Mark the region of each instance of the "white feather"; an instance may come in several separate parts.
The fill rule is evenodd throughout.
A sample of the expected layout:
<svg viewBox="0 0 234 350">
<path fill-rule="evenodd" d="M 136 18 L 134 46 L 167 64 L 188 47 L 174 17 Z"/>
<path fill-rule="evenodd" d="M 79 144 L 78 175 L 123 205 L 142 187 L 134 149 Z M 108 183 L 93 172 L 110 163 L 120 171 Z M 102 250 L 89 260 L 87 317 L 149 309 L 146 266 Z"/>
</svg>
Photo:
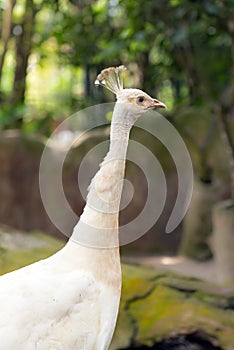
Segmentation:
<svg viewBox="0 0 234 350">
<path fill-rule="evenodd" d="M 77 261 L 86 260 L 81 257 L 87 248 L 79 248 L 81 254 L 77 260 L 67 256 L 68 250 L 66 246 L 62 251 L 49 258 L 0 277 L 0 291 L 1 307 L 0 329 L 1 349 L 8 350 L 50 350 L 100 350 L 108 348 L 114 330 L 119 302 L 119 292 L 109 285 L 96 278 L 94 274 L 86 269 L 77 269 Z"/>
</svg>

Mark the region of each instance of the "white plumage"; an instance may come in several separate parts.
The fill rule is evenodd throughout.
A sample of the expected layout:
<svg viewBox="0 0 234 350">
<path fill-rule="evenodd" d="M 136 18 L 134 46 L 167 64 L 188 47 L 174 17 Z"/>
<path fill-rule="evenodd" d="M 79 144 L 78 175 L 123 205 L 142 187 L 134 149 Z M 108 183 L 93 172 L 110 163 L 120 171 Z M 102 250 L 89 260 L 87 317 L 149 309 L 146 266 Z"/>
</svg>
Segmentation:
<svg viewBox="0 0 234 350">
<path fill-rule="evenodd" d="M 125 166 L 125 157 L 130 129 L 138 117 L 147 110 L 157 107 L 165 107 L 164 104 L 152 98 L 140 90 L 134 89 L 123 89 L 120 73 L 125 68 L 121 66 L 116 68 L 108 68 L 101 72 L 96 82 L 104 85 L 116 94 L 117 100 L 112 118 L 110 142 L 110 149 L 99 170 L 92 181 L 83 214 L 74 229 L 72 237 L 63 249 L 49 258 L 0 277 L 0 349 L 5 350 L 103 350 L 108 349 L 115 327 L 118 311 L 121 289 L 121 272 L 118 243 L 118 216 Z"/>
<path fill-rule="evenodd" d="M 87 260 L 82 258 L 82 251 L 92 259 L 92 253 L 85 248 L 80 248 L 78 259 L 68 255 L 74 253 L 77 255 L 76 246 L 73 252 L 73 247 L 68 246 L 50 258 L 31 265 L 1 277 L 0 291 L 1 295 L 1 312 L 0 325 L 1 349 L 36 350 L 106 349 L 111 339 L 110 327 L 113 332 L 117 314 L 119 295 L 115 289 L 108 286 L 89 269 L 82 268 L 79 260 Z"/>
</svg>

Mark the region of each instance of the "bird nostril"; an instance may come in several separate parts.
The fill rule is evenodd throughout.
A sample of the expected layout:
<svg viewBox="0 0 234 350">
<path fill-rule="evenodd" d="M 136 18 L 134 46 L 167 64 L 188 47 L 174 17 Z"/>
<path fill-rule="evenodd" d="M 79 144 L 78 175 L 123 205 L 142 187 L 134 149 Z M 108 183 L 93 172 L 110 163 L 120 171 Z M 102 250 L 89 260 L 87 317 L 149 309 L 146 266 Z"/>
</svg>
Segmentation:
<svg viewBox="0 0 234 350">
<path fill-rule="evenodd" d="M 167 108 L 165 104 L 162 102 L 156 99 L 153 99 L 155 107 L 156 108 Z"/>
</svg>

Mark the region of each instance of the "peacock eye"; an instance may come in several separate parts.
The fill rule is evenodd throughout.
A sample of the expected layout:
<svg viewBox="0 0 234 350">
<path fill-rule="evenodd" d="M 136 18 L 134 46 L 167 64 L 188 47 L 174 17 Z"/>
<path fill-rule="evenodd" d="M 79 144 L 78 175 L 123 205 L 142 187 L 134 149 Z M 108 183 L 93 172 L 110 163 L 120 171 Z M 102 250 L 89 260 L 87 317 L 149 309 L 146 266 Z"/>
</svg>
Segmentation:
<svg viewBox="0 0 234 350">
<path fill-rule="evenodd" d="M 144 97 L 140 96 L 141 97 L 138 97 L 137 101 L 141 103 L 144 101 Z"/>
</svg>

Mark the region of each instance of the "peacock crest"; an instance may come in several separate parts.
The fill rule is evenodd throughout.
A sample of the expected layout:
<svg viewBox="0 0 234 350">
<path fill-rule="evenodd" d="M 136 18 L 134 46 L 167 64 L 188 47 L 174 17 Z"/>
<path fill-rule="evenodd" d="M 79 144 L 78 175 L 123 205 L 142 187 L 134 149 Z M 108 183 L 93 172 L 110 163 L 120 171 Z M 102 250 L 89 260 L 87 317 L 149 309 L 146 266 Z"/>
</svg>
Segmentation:
<svg viewBox="0 0 234 350">
<path fill-rule="evenodd" d="M 121 65 L 117 67 L 110 67 L 103 70 L 101 72 L 97 77 L 96 82 L 95 80 L 95 85 L 101 85 L 105 87 L 111 91 L 118 96 L 122 91 L 123 89 L 123 82 L 122 75 L 121 73 L 127 69 L 124 65 Z"/>
</svg>

